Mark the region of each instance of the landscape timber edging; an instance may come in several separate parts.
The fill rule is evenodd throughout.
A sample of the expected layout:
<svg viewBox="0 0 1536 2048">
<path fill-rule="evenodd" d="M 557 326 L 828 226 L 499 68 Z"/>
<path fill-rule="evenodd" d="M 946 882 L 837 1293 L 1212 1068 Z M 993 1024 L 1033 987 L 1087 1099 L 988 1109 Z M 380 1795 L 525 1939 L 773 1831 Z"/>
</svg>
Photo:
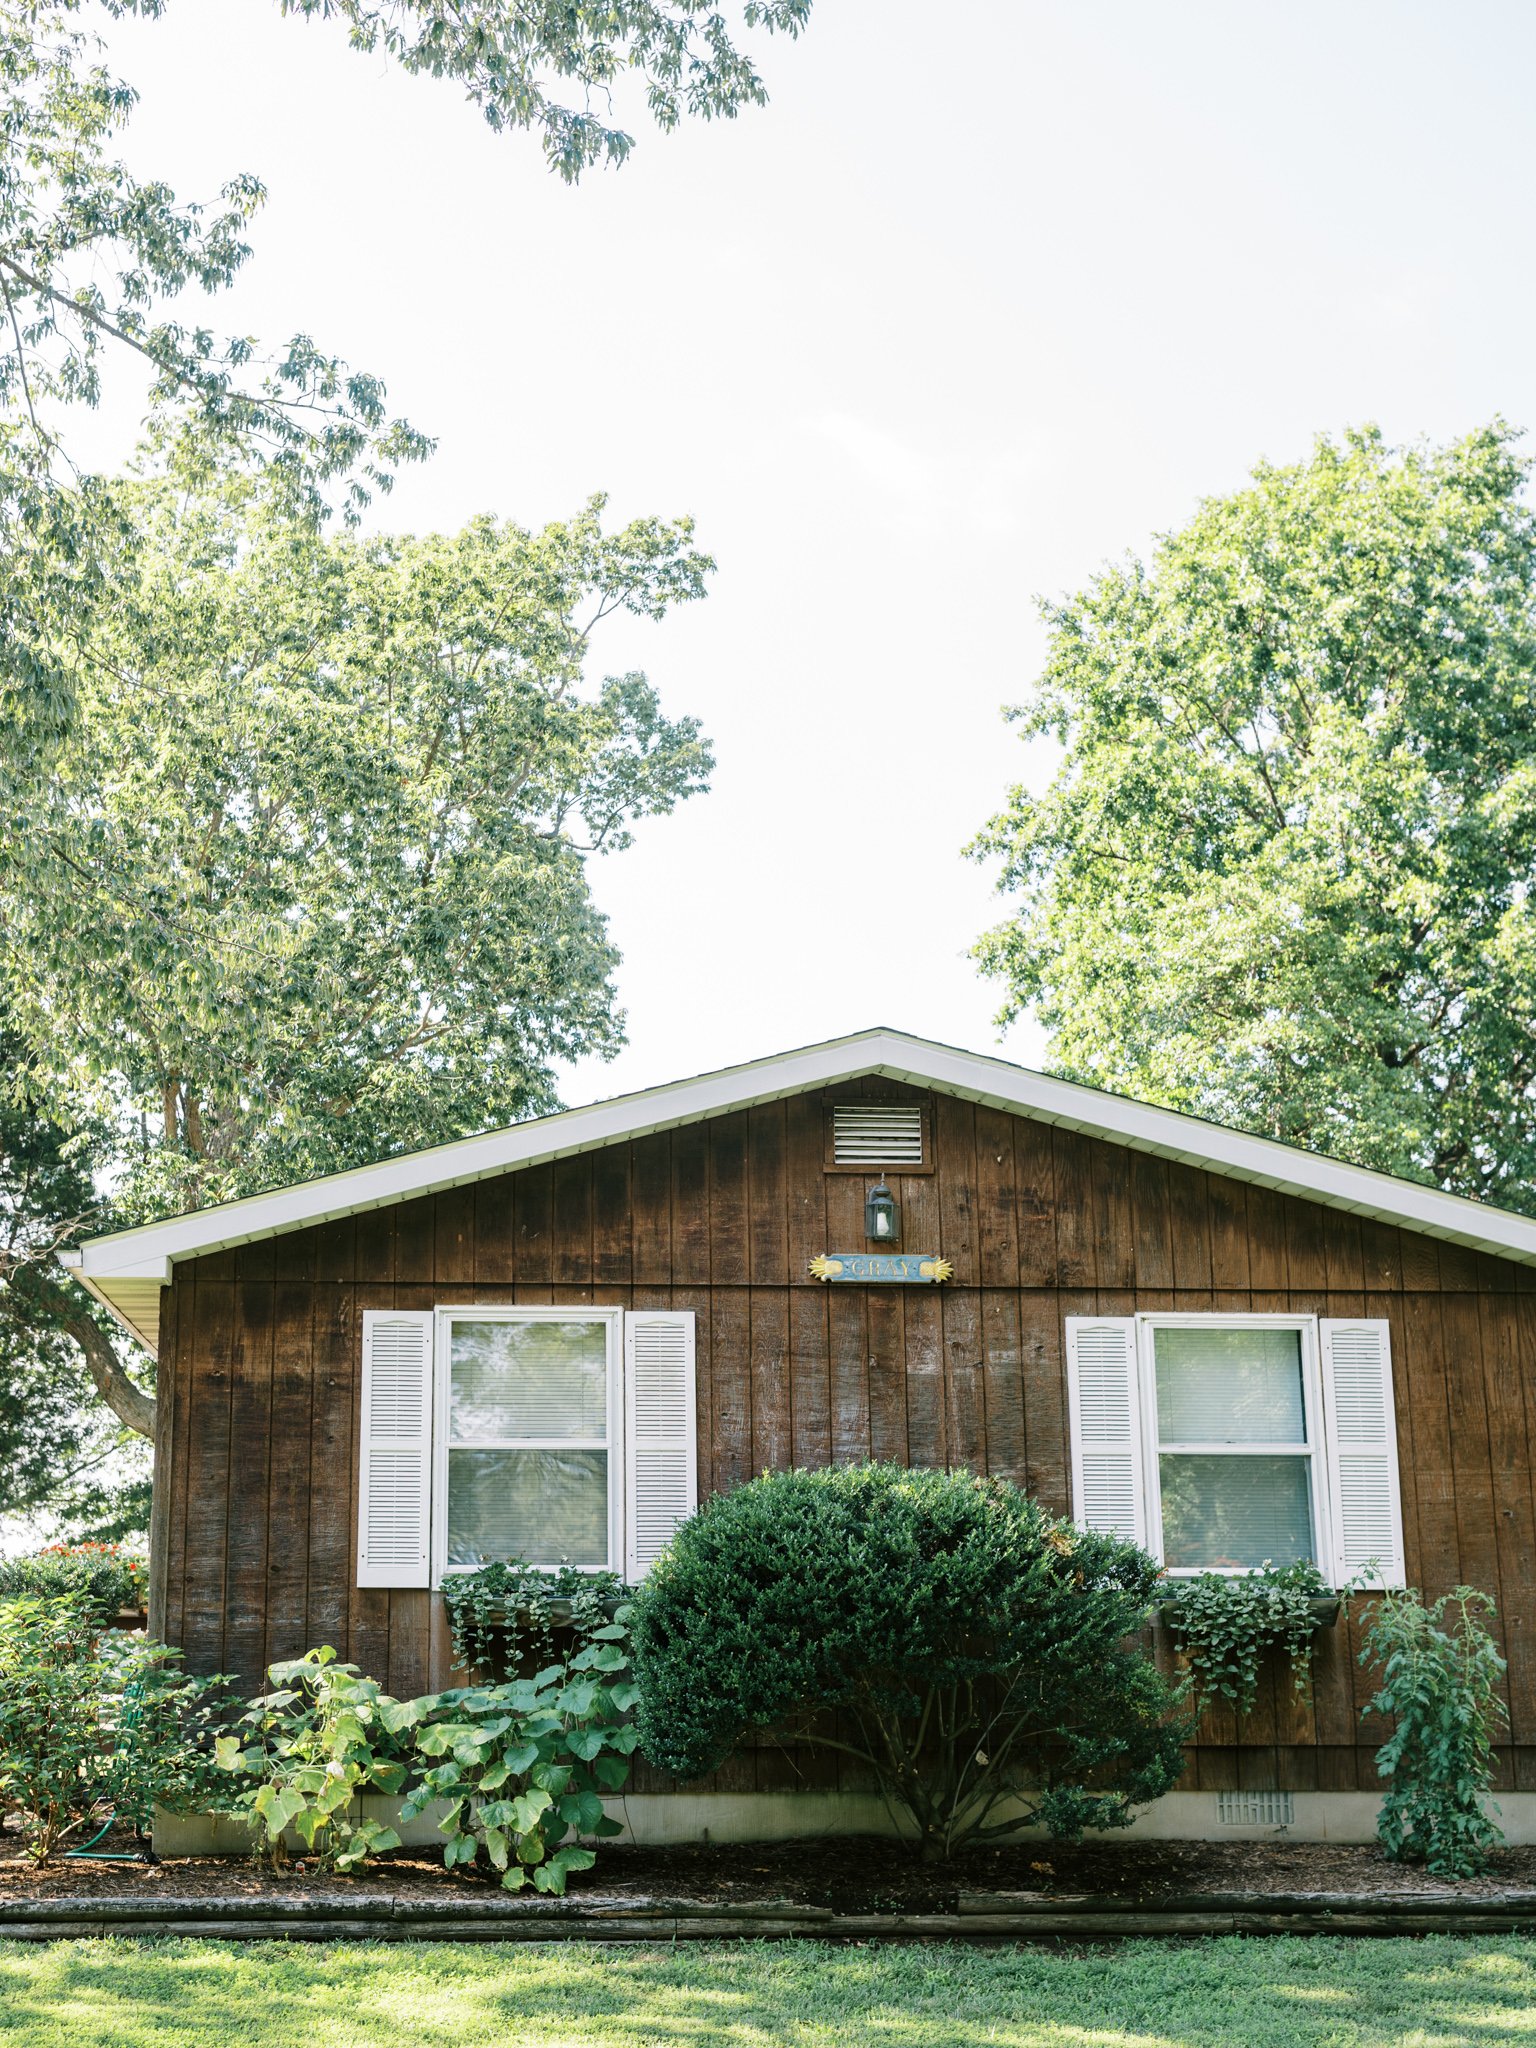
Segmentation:
<svg viewBox="0 0 1536 2048">
<path fill-rule="evenodd" d="M 849 1913 L 782 1900 L 724 1903 L 688 1899 L 552 1898 L 425 1899 L 399 1894 L 357 1898 L 335 1893 L 305 1898 L 81 1897 L 0 1902 L 0 1940 L 43 1941 L 111 1936 L 147 1939 L 654 1942 L 751 1939 L 1037 1941 L 1251 1933 L 1397 1935 L 1536 1932 L 1536 1889 L 1464 1899 L 1450 1893 L 1193 1893 L 1152 1903 L 1109 1896 L 961 1893 L 952 1912 Z"/>
</svg>

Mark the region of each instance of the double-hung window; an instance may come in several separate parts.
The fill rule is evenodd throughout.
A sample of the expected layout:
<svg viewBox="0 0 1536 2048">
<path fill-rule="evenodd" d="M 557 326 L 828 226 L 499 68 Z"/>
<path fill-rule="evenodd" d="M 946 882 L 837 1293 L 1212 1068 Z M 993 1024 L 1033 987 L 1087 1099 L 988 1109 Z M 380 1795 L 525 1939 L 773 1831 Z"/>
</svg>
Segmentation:
<svg viewBox="0 0 1536 2048">
<path fill-rule="evenodd" d="M 418 1588 L 496 1560 L 617 1571 L 632 1580 L 642 1576 L 696 1502 L 695 1453 L 694 1317 L 683 1311 L 627 1312 L 618 1308 L 445 1306 L 434 1311 L 369 1311 L 364 1315 L 360 1444 L 357 1584 Z"/>
<path fill-rule="evenodd" d="M 622 1432 L 622 1312 L 526 1309 L 518 1311 L 440 1312 L 438 1338 L 445 1365 L 438 1373 L 438 1419 L 441 1425 L 438 1464 L 439 1575 L 515 1558 L 540 1566 L 564 1564 L 618 1569 L 622 1546 L 622 1497 L 613 1456 Z"/>
<path fill-rule="evenodd" d="M 1403 1551 L 1388 1324 L 1383 1321 L 1268 1315 L 1145 1314 L 1140 1316 L 1068 1318 L 1067 1339 L 1074 1512 L 1084 1526 L 1114 1531 L 1145 1545 L 1173 1577 L 1206 1571 L 1233 1572 L 1308 1559 L 1336 1584 L 1374 1560 L 1378 1584 L 1403 1584 Z"/>
</svg>

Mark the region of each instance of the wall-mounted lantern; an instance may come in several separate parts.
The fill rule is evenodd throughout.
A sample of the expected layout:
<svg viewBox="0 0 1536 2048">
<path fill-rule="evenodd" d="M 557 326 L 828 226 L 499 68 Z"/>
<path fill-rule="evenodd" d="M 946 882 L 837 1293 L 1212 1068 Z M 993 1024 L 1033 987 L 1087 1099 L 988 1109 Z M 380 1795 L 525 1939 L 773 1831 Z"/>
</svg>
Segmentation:
<svg viewBox="0 0 1536 2048">
<path fill-rule="evenodd" d="M 866 1237 L 875 1242 L 893 1242 L 900 1237 L 900 1214 L 898 1205 L 890 1189 L 883 1178 L 868 1194 L 865 1203 Z"/>
</svg>

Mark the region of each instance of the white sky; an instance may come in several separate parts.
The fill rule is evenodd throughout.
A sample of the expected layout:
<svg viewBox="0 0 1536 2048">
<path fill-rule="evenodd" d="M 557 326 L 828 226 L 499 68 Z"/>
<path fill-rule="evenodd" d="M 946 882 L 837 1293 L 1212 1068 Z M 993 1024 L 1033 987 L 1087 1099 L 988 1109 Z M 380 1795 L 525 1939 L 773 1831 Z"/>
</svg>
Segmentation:
<svg viewBox="0 0 1536 2048">
<path fill-rule="evenodd" d="M 692 512 L 720 567 L 708 602 L 598 644 L 600 667 L 645 666 L 672 709 L 701 715 L 720 756 L 714 787 L 592 875 L 621 949 L 630 1049 L 564 1077 L 573 1104 L 881 1022 L 985 1051 L 998 998 L 966 956 L 999 904 L 960 848 L 1030 765 L 997 710 L 1022 694 L 1042 655 L 1033 597 L 1068 589 L 1242 479 L 1255 459 L 1299 457 L 1315 432 L 1376 419 L 1392 436 L 1448 436 L 1502 414 L 1536 424 L 1530 124 L 1536 9 L 1508 3 L 1147 0 L 819 0 L 803 41 L 763 46 L 773 103 L 733 124 L 640 136 L 629 166 L 568 189 L 546 173 L 532 138 L 494 138 L 454 90 L 348 51 L 340 27 L 283 21 L 273 0 L 173 0 L 167 20 L 114 34 L 119 65 L 144 93 L 128 154 L 191 198 L 254 169 L 272 191 L 249 274 L 218 320 L 278 342 L 299 326 L 388 380 L 392 402 L 441 442 L 383 513 L 387 524 L 453 526 L 482 509 L 537 524 L 607 489 L 616 515 Z M 1039 1035 L 1022 1026 L 1005 1041 L 1014 1058 L 1038 1059 Z"/>
</svg>

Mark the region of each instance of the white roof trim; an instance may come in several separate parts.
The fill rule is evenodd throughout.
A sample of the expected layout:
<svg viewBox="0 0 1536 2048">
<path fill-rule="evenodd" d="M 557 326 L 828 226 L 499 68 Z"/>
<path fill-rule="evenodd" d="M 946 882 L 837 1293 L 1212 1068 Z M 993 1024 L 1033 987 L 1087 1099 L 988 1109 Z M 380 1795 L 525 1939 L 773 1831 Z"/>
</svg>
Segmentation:
<svg viewBox="0 0 1536 2048">
<path fill-rule="evenodd" d="M 1536 1266 L 1536 1220 L 1179 1113 L 1043 1075 L 993 1056 L 974 1054 L 880 1028 L 688 1080 L 677 1082 L 88 1241 L 66 1259 L 76 1276 L 110 1306 L 129 1292 L 136 1298 L 169 1279 L 171 1263 L 506 1172 L 861 1076 L 881 1075 L 1031 1117 Z M 128 1325 L 153 1348 L 141 1312 Z"/>
</svg>

